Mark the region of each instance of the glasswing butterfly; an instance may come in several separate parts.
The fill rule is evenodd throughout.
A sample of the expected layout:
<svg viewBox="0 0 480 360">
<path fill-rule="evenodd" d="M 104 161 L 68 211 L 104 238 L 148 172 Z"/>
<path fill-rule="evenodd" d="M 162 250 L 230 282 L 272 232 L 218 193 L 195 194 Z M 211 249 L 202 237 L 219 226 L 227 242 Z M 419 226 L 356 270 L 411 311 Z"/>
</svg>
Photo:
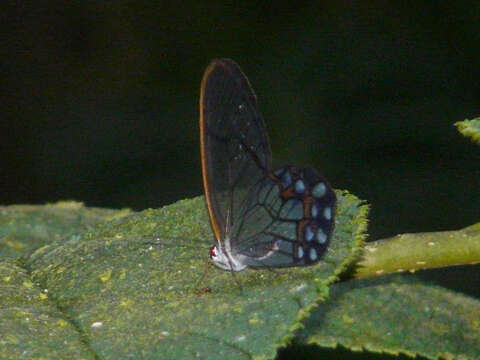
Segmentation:
<svg viewBox="0 0 480 360">
<path fill-rule="evenodd" d="M 258 108 L 255 94 L 247 78 L 236 63 L 229 59 L 219 59 L 211 62 L 205 71 L 201 85 L 200 100 L 200 137 L 202 170 L 205 195 L 211 226 L 217 242 L 210 250 L 210 257 L 215 265 L 225 270 L 240 271 L 246 268 L 265 268 L 307 266 L 317 263 L 326 251 L 333 232 L 336 201 L 335 193 L 325 179 L 312 168 L 287 165 L 273 171 L 271 165 L 271 152 L 265 125 Z"/>
</svg>

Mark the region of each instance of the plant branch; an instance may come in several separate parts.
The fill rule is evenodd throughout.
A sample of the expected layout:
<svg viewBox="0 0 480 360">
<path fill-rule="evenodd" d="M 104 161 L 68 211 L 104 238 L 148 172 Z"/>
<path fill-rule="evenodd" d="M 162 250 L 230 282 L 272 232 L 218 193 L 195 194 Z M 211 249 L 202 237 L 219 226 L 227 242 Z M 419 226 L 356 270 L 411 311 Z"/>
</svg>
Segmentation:
<svg viewBox="0 0 480 360">
<path fill-rule="evenodd" d="M 363 278 L 392 273 L 407 271 L 414 272 L 418 270 L 460 265 L 464 265 L 480 263 L 480 222 L 461 230 L 425 233 L 405 234 L 398 235 L 394 237 L 367 243 L 363 251 L 362 258 L 358 263 L 353 276 L 355 278 Z"/>
</svg>

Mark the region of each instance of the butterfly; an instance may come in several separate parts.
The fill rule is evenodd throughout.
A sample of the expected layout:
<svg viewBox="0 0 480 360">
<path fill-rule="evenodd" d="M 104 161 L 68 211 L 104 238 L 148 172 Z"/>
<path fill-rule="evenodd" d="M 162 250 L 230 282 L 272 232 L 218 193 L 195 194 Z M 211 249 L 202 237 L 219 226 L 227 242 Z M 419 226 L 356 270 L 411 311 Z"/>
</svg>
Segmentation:
<svg viewBox="0 0 480 360">
<path fill-rule="evenodd" d="M 325 179 L 312 168 L 287 165 L 273 171 L 271 164 L 271 152 L 265 125 L 257 105 L 256 96 L 247 78 L 236 63 L 229 59 L 219 59 L 211 62 L 205 71 L 201 84 L 200 99 L 200 136 L 203 183 L 208 212 L 216 243 L 210 250 L 210 258 L 216 266 L 224 270 L 239 271 L 249 268 L 270 268 L 314 265 L 319 261 L 326 251 L 334 229 L 336 198 L 335 193 Z"/>
</svg>

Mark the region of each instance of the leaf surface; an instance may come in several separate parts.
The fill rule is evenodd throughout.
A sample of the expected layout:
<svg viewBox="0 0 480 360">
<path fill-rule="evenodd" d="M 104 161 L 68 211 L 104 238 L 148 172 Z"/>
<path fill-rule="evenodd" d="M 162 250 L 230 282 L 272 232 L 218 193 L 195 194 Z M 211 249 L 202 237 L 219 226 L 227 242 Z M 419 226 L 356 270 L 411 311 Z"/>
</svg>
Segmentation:
<svg viewBox="0 0 480 360">
<path fill-rule="evenodd" d="M 479 144 L 480 144 L 480 118 L 475 118 L 477 119 L 468 120 L 468 119 L 456 123 L 457 128 L 464 136 L 468 137 Z"/>
<path fill-rule="evenodd" d="M 278 347 L 286 344 L 317 301 L 327 295 L 327 286 L 345 266 L 351 262 L 363 240 L 367 207 L 355 197 L 345 192 L 338 192 L 337 227 L 331 247 L 323 261 L 312 267 L 275 270 L 246 270 L 235 274 L 215 268 L 208 263 L 208 252 L 212 236 L 202 198 L 179 202 L 159 210 L 148 210 L 101 224 L 81 237 L 75 237 L 60 245 L 54 244 L 39 249 L 26 262 L 35 282 L 48 289 L 51 298 L 76 325 L 94 355 L 103 359 L 133 358 L 152 359 L 164 358 L 173 359 L 205 358 L 212 359 L 254 359 L 273 358 Z M 209 270 L 204 279 L 195 287 L 205 268 Z"/>
<path fill-rule="evenodd" d="M 62 201 L 54 204 L 42 205 L 22 205 L 0 206 L 0 259 L 15 259 L 28 254 L 40 247 L 55 241 L 62 241 L 67 237 L 75 235 L 92 228 L 97 224 L 114 218 L 127 215 L 130 210 L 115 210 L 85 207 L 82 203 L 70 201 Z"/>
<path fill-rule="evenodd" d="M 298 339 L 303 343 L 314 344 L 327 348 L 341 346 L 357 351 L 367 350 L 374 353 L 405 354 L 413 357 L 419 355 L 429 359 L 480 359 L 480 300 L 424 282 L 412 276 L 389 275 L 384 277 L 334 284 L 330 289 L 330 298 L 316 309 L 298 335 Z"/>
<path fill-rule="evenodd" d="M 0 263 L 0 359 L 95 359 L 94 355 L 84 343 L 82 337 L 73 323 L 69 321 L 53 302 L 49 301 L 48 294 L 33 283 L 25 270 L 19 267 L 11 260 L 5 260 Z"/>
</svg>

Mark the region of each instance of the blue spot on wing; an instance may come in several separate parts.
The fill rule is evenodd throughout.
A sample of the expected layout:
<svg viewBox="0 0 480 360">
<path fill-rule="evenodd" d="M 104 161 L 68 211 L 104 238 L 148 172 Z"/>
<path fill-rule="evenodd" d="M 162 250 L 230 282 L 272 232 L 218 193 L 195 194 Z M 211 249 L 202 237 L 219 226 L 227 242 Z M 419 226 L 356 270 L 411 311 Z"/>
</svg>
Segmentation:
<svg viewBox="0 0 480 360">
<path fill-rule="evenodd" d="M 308 224 L 305 229 L 305 240 L 307 241 L 311 241 L 315 235 L 310 226 Z"/>
<path fill-rule="evenodd" d="M 324 183 L 323 182 L 319 182 L 313 187 L 312 191 L 312 195 L 317 198 L 319 198 L 323 197 L 326 193 L 327 189 Z"/>
<path fill-rule="evenodd" d="M 300 194 L 304 193 L 305 189 L 305 185 L 303 181 L 301 180 L 297 180 L 295 183 L 295 192 L 299 194 Z"/>
</svg>

